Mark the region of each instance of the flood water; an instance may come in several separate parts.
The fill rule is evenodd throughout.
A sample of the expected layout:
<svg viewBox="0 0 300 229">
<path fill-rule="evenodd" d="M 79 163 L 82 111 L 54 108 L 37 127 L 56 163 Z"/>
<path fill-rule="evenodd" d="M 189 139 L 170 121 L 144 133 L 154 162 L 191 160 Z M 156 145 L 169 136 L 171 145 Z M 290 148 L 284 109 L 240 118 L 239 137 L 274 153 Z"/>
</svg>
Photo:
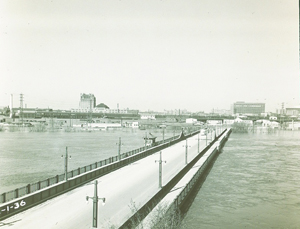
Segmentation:
<svg viewBox="0 0 300 229">
<path fill-rule="evenodd" d="M 137 129 L 127 128 L 104 131 L 80 132 L 0 132 L 0 194 L 33 183 L 64 173 L 64 158 L 60 157 L 64 155 L 68 146 L 68 155 L 72 157 L 68 161 L 68 171 L 69 171 L 118 155 L 118 149 L 119 137 L 121 137 L 121 154 L 144 146 L 144 137 L 147 131 Z M 161 129 L 147 130 L 157 137 L 157 141 L 163 140 L 163 133 Z M 173 137 L 175 131 L 168 131 L 166 130 L 164 134 L 165 139 Z M 179 131 L 174 135 L 179 135 Z"/>
<path fill-rule="evenodd" d="M 222 152 L 219 156 L 186 215 L 182 223 L 183 227 L 188 229 L 205 228 L 300 228 L 300 131 L 280 131 L 270 134 L 265 133 L 251 134 L 238 134 L 232 133 Z"/>
<path fill-rule="evenodd" d="M 232 133 L 218 158 L 182 222 L 183 228 L 191 229 L 200 228 L 300 228 L 300 131 L 278 131 L 274 133 L 237 134 Z M 116 130 L 89 132 L 48 132 L 40 133 L 8 132 L 0 132 L 0 194 L 56 175 L 64 173 L 64 160 L 60 156 L 65 154 L 66 146 L 71 157 L 69 161 L 69 171 L 107 158 L 118 154 L 118 146 L 119 136 L 122 140 L 122 153 L 144 146 L 144 137 L 146 132 L 138 129 L 120 129 Z M 157 141 L 162 140 L 162 130 L 149 131 L 157 137 Z M 165 139 L 174 135 L 173 131 L 165 131 Z"/>
</svg>

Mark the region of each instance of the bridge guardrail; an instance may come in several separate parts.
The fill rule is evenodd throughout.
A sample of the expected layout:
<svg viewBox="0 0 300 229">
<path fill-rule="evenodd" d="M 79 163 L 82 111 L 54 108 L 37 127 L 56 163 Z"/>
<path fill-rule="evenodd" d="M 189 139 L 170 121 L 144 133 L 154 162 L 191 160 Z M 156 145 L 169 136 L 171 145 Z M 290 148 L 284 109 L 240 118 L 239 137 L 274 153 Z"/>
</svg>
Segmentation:
<svg viewBox="0 0 300 229">
<path fill-rule="evenodd" d="M 122 225 L 119 227 L 122 229 L 132 228 L 132 224 L 133 224 L 138 220 L 136 219 L 140 220 L 144 218 L 149 213 L 149 209 L 151 211 L 170 191 L 179 181 L 194 165 L 210 148 L 222 135 L 226 130 L 224 130 L 221 134 L 214 139 L 187 165 L 174 177 L 164 186 L 143 206 L 138 210 Z M 183 140 L 199 133 L 199 131 L 197 131 L 192 133 L 185 136 L 186 137 L 179 140 Z M 173 205 L 175 203 L 172 203 L 172 207 Z"/>
<path fill-rule="evenodd" d="M 189 195 L 193 189 L 200 178 L 202 174 L 206 169 L 208 165 L 209 165 L 211 160 L 215 157 L 215 153 L 219 151 L 220 148 L 221 150 L 227 140 L 231 132 L 231 130 L 229 130 L 223 139 L 220 141 L 219 146 L 214 149 L 207 159 L 197 171 L 192 178 L 186 185 L 185 187 L 173 201 L 169 207 L 165 214 L 168 215 L 176 214 L 177 211 L 176 210 L 184 203 L 186 199 Z"/>
</svg>

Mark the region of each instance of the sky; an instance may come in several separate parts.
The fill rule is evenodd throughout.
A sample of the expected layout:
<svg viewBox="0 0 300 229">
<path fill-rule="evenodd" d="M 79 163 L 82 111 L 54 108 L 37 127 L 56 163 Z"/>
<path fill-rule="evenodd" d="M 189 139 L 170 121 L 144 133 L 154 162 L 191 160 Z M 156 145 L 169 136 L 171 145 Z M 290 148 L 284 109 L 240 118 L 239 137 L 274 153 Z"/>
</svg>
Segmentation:
<svg viewBox="0 0 300 229">
<path fill-rule="evenodd" d="M 277 111 L 283 102 L 287 108 L 300 104 L 299 55 L 299 6 L 296 0 L 171 0 L 112 0 L 108 1 L 98 0 L 0 0 L 0 106 L 8 106 L 11 93 L 14 99 L 14 107 L 20 107 L 20 94 L 24 95 L 24 106 L 31 107 L 62 109 L 79 108 L 80 93 L 93 93 L 98 103 L 104 103 L 113 109 L 119 104 L 120 109 L 127 108 L 143 111 L 152 110 L 158 111 L 184 109 L 195 112 L 200 111 L 209 112 L 213 109 L 230 109 L 231 104 L 238 101 L 266 103 L 266 111 Z"/>
</svg>

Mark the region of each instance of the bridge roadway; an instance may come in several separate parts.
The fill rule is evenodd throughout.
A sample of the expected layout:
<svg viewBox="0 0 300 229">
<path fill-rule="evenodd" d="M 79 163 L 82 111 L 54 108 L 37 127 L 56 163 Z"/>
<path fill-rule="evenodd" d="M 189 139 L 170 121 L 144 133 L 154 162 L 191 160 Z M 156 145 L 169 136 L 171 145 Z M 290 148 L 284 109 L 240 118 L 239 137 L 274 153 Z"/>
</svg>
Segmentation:
<svg viewBox="0 0 300 229">
<path fill-rule="evenodd" d="M 153 196 L 159 191 L 158 175 L 159 165 L 154 161 L 159 159 L 159 152 L 154 154 L 122 168 L 108 174 L 97 179 L 98 181 L 98 198 L 106 197 L 106 202 L 103 207 L 99 199 L 98 210 L 98 228 L 120 227 L 133 213 L 133 209 L 141 207 Z M 87 184 L 43 203 L 11 217 L 0 222 L 0 227 L 5 228 L 28 228 L 32 229 L 39 228 L 59 228 L 63 229 L 70 228 L 92 228 L 93 205 L 92 200 L 86 201 L 86 196 L 94 197 L 94 183 L 91 182 Z M 186 140 L 184 140 L 166 149 L 162 150 L 162 159 L 168 162 L 163 163 L 162 172 L 162 186 L 170 180 L 185 166 L 185 150 Z M 188 151 L 188 162 L 192 160 L 198 153 L 198 134 L 187 139 Z M 206 145 L 206 137 L 201 135 L 200 146 L 200 152 Z M 210 133 L 207 137 L 208 141 L 212 138 Z"/>
</svg>

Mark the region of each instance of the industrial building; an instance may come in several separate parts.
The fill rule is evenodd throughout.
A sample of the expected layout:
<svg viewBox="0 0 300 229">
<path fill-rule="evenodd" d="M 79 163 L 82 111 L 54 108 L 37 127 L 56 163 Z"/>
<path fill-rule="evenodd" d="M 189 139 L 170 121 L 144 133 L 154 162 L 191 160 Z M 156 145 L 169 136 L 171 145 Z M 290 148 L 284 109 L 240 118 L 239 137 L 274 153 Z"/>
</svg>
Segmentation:
<svg viewBox="0 0 300 229">
<path fill-rule="evenodd" d="M 86 94 L 82 93 L 80 96 L 80 100 L 79 107 L 82 109 L 93 109 L 96 105 L 96 96 L 95 98 L 94 94 Z"/>
<path fill-rule="evenodd" d="M 263 113 L 265 113 L 265 103 L 249 103 L 241 102 L 237 102 L 233 104 L 233 114 L 241 114 L 256 115 L 260 115 Z"/>
<path fill-rule="evenodd" d="M 288 108 L 287 106 L 286 111 L 286 115 L 291 116 L 297 116 L 297 118 L 300 114 L 300 106 L 294 106 L 296 107 L 292 107 Z"/>
</svg>

